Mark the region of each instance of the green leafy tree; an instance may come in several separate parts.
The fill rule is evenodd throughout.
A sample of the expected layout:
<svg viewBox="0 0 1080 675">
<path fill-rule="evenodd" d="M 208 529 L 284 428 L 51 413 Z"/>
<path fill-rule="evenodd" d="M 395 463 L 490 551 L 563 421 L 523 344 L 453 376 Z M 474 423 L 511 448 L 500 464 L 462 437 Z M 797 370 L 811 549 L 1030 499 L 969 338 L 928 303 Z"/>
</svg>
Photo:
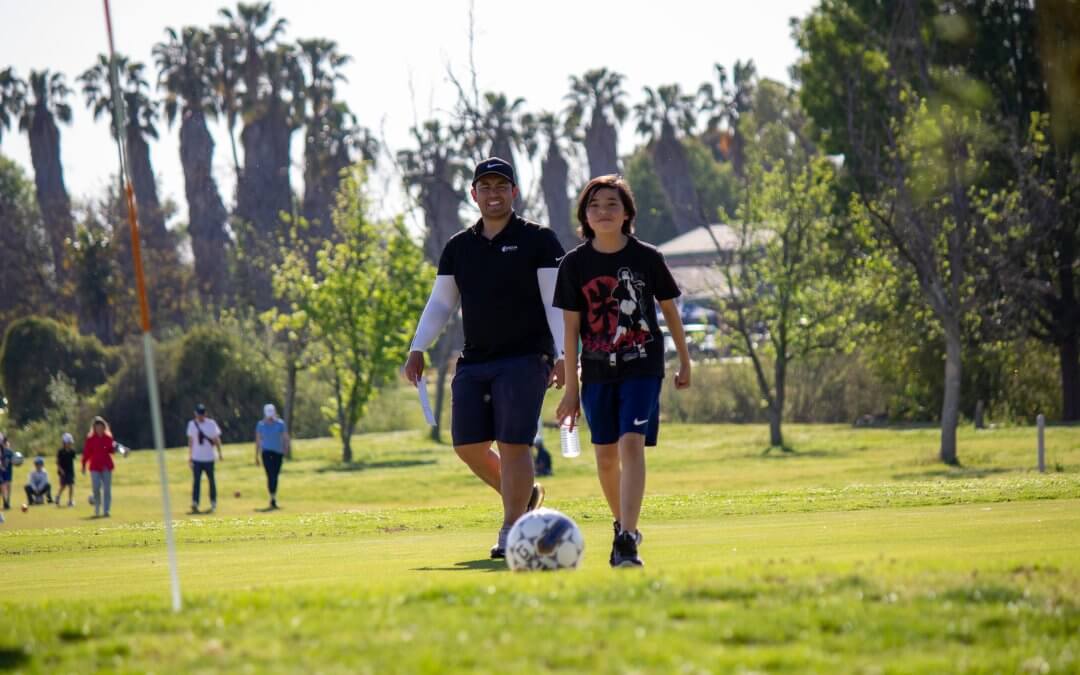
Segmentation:
<svg viewBox="0 0 1080 675">
<path fill-rule="evenodd" d="M 773 170 L 765 171 L 754 161 L 747 168 L 748 186 L 746 200 L 737 213 L 740 224 L 733 226 L 730 252 L 720 256 L 720 266 L 726 286 L 718 294 L 724 323 L 732 329 L 729 338 L 733 351 L 750 358 L 769 422 L 771 446 L 784 448 L 782 424 L 784 414 L 788 373 L 792 363 L 812 356 L 844 349 L 852 340 L 851 326 L 854 314 L 850 285 L 835 274 L 839 251 L 829 245 L 832 230 L 837 227 L 832 188 L 835 173 L 827 160 L 818 158 L 806 163 L 777 161 Z"/>
<path fill-rule="evenodd" d="M 390 222 L 370 222 L 363 169 L 358 167 L 345 174 L 333 218 L 338 232 L 336 241 L 326 242 L 318 253 L 314 270 L 310 270 L 301 252 L 289 252 L 282 264 L 275 269 L 275 293 L 288 304 L 293 315 L 301 312 L 326 355 L 326 363 L 334 388 L 333 406 L 334 430 L 342 442 L 342 462 L 353 462 L 351 437 L 366 407 L 379 390 L 397 377 L 397 368 L 407 357 L 413 319 L 422 311 L 433 276 L 431 267 L 425 264 L 421 247 L 411 240 L 401 219 Z"/>
<path fill-rule="evenodd" d="M 15 162 L 0 156 L 0 268 L 3 272 L 0 276 L 0 334 L 13 320 L 54 306 L 55 288 L 50 277 L 51 256 L 44 228 L 35 198 L 33 185 Z"/>
</svg>

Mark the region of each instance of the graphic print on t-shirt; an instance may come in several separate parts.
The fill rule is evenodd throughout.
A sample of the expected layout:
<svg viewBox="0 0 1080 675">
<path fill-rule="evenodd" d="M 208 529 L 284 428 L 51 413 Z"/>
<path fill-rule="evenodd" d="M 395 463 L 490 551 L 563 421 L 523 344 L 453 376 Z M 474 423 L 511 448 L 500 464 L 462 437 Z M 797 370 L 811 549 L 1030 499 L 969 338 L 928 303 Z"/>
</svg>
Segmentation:
<svg viewBox="0 0 1080 675">
<path fill-rule="evenodd" d="M 653 340 L 644 312 L 644 279 L 627 267 L 618 268 L 617 277 L 605 276 L 594 277 L 581 289 L 588 303 L 587 318 L 590 329 L 589 334 L 583 336 L 583 351 L 608 355 L 609 362 L 614 366 L 621 353 L 623 362 L 646 357 L 645 345 Z"/>
</svg>

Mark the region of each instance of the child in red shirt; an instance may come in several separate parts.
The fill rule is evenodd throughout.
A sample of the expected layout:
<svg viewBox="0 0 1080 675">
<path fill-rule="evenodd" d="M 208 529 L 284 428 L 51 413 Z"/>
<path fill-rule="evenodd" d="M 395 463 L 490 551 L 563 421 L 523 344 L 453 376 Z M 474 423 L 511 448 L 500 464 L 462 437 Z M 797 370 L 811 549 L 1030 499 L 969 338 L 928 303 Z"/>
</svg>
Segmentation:
<svg viewBox="0 0 1080 675">
<path fill-rule="evenodd" d="M 100 416 L 94 418 L 91 430 L 88 434 L 84 443 L 82 462 L 82 471 L 85 475 L 89 463 L 91 477 L 95 517 L 99 517 L 103 511 L 104 517 L 110 517 L 111 497 L 111 477 L 114 466 L 111 455 L 116 451 L 116 445 L 107 422 Z"/>
</svg>

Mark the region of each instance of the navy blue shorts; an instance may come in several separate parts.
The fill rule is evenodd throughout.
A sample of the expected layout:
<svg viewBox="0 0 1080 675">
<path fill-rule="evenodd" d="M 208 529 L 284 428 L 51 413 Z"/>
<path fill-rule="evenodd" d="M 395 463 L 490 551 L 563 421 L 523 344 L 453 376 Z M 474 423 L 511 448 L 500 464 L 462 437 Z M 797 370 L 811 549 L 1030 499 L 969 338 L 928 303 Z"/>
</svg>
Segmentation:
<svg viewBox="0 0 1080 675">
<path fill-rule="evenodd" d="M 538 421 L 552 366 L 550 357 L 541 353 L 474 363 L 458 362 L 452 385 L 452 438 L 455 446 L 494 441 L 526 445 L 531 444 L 536 435 Z"/>
<path fill-rule="evenodd" d="M 585 383 L 582 387 L 581 402 L 591 433 L 593 445 L 615 444 L 624 433 L 644 433 L 646 446 L 656 446 L 659 424 L 659 397 L 663 378 L 649 376 L 632 378 L 617 382 Z"/>
</svg>

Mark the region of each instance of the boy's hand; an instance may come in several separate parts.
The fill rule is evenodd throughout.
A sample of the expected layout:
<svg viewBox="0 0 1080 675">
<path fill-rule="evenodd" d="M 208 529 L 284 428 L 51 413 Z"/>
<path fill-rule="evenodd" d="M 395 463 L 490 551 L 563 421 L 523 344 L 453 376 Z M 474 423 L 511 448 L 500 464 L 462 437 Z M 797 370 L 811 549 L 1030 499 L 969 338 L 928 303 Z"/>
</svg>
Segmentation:
<svg viewBox="0 0 1080 675">
<path fill-rule="evenodd" d="M 562 389 L 565 383 L 565 359 L 559 358 L 555 363 L 549 376 L 547 386 L 550 387 L 554 384 L 557 389 Z"/>
<path fill-rule="evenodd" d="M 691 365 L 688 361 L 681 364 L 675 376 L 675 385 L 676 389 L 686 389 L 690 387 L 691 383 Z"/>
<path fill-rule="evenodd" d="M 556 416 L 560 426 L 565 418 L 571 417 L 571 429 L 576 424 L 576 420 L 580 412 L 580 398 L 578 394 L 574 392 L 566 391 L 556 409 Z"/>
</svg>

